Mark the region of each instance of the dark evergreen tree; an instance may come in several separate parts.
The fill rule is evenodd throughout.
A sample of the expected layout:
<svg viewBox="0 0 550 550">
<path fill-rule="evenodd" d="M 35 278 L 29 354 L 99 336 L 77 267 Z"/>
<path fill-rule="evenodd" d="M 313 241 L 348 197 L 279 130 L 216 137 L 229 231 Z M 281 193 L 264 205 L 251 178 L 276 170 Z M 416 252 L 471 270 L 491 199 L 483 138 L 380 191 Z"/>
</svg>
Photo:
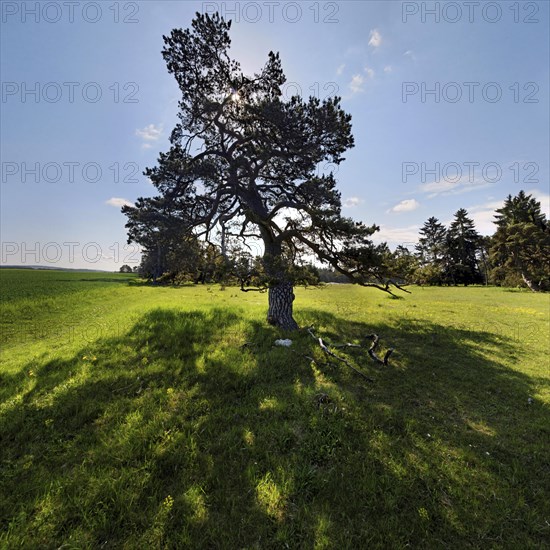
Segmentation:
<svg viewBox="0 0 550 550">
<path fill-rule="evenodd" d="M 516 197 L 508 196 L 502 208 L 496 210 L 495 222 L 497 229 L 493 237 L 490 252 L 490 258 L 493 265 L 493 276 L 496 282 L 502 284 L 509 284 L 512 279 L 520 280 L 533 291 L 550 290 L 550 228 L 546 217 L 541 211 L 541 204 L 530 195 L 521 190 Z"/>
<path fill-rule="evenodd" d="M 446 263 L 446 253 L 447 249 L 446 236 L 447 232 L 443 224 L 442 225 L 436 217 L 430 217 L 420 230 L 420 237 L 416 249 L 420 265 L 416 277 L 419 282 L 423 282 L 429 284 L 441 284 L 444 280 L 444 275 Z"/>
<path fill-rule="evenodd" d="M 280 90 L 285 80 L 278 54 L 270 52 L 266 63 L 259 73 L 249 76 L 242 74 L 239 63 L 229 57 L 229 32 L 231 24 L 217 14 L 211 16 L 197 13 L 190 30 L 175 29 L 165 40 L 163 56 L 180 89 L 179 122 L 171 133 L 171 150 L 160 154 L 157 166 L 145 172 L 160 193 L 152 199 L 140 199 L 134 207 L 124 207 L 123 211 L 128 217 L 129 238 L 138 241 L 148 237 L 159 226 L 167 227 L 174 221 L 187 232 L 208 241 L 224 228 L 233 227 L 222 233 L 227 238 L 258 238 L 263 244 L 262 267 L 269 293 L 268 322 L 285 329 L 297 329 L 292 312 L 295 258 L 305 249 L 360 284 L 377 286 L 386 290 L 377 247 L 372 244 L 369 237 L 379 228 L 358 223 L 341 215 L 341 199 L 332 173 L 319 175 L 318 167 L 328 162 L 338 164 L 344 160 L 343 153 L 354 144 L 351 128 L 351 116 L 343 111 L 338 97 L 322 100 L 312 97 L 306 100 L 296 95 L 285 101 Z M 145 212 L 148 223 L 140 223 Z"/>
<path fill-rule="evenodd" d="M 446 242 L 447 248 L 446 252 L 447 260 L 446 271 L 445 276 L 446 280 L 455 284 L 477 284 L 482 282 L 482 277 L 479 269 L 477 256 L 480 244 L 480 236 L 477 232 L 473 220 L 469 218 L 466 210 L 462 208 L 457 211 L 453 220 L 451 223 L 446 235 Z"/>
<path fill-rule="evenodd" d="M 527 195 L 522 189 L 517 196 L 513 197 L 509 194 L 502 208 L 496 210 L 495 221 L 497 228 L 500 228 L 520 223 L 527 223 L 537 226 L 542 229 L 546 229 L 548 224 L 545 214 L 541 212 L 541 204 L 531 195 Z"/>
</svg>

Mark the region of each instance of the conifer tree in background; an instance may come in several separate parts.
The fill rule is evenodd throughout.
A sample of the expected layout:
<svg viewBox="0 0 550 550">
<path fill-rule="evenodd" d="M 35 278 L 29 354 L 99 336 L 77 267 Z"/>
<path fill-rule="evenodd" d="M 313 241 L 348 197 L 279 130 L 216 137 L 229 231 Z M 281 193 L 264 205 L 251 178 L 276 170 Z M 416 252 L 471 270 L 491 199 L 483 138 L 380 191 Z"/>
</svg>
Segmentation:
<svg viewBox="0 0 550 550">
<path fill-rule="evenodd" d="M 550 227 L 545 215 L 541 211 L 541 203 L 521 190 L 516 197 L 508 196 L 502 208 L 496 210 L 495 222 L 497 229 L 492 239 L 492 244 L 490 250 L 490 259 L 493 266 L 492 274 L 495 282 L 505 285 L 509 285 L 521 281 L 533 291 L 550 290 Z"/>
<path fill-rule="evenodd" d="M 443 224 L 442 225 L 436 217 L 430 217 L 424 224 L 420 231 L 420 237 L 416 249 L 420 265 L 416 276 L 419 283 L 436 284 L 441 285 L 444 280 L 444 274 L 446 262 L 446 236 L 447 232 Z"/>
<path fill-rule="evenodd" d="M 468 213 L 464 208 L 460 208 L 455 214 L 446 235 L 446 247 L 447 263 L 445 277 L 446 281 L 452 284 L 477 284 L 482 282 L 482 277 L 478 265 L 477 255 L 480 245 L 480 236 L 476 230 L 473 220 L 468 217 Z"/>
</svg>

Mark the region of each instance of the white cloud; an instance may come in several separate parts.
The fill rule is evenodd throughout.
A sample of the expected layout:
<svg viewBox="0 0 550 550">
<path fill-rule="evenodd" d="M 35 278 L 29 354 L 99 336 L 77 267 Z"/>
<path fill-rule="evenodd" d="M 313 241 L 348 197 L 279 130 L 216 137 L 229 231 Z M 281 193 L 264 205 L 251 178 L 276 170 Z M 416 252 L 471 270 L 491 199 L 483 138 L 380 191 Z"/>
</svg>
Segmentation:
<svg viewBox="0 0 550 550">
<path fill-rule="evenodd" d="M 377 29 L 374 29 L 370 31 L 370 38 L 368 44 L 369 45 L 374 47 L 375 48 L 379 47 L 382 41 L 382 39 L 381 35 Z"/>
<path fill-rule="evenodd" d="M 373 69 L 366 66 L 364 69 L 365 72 L 367 73 L 368 77 L 372 79 L 374 77 L 375 73 Z"/>
<path fill-rule="evenodd" d="M 346 208 L 352 208 L 357 206 L 363 202 L 361 198 L 355 197 L 350 197 L 343 201 L 342 205 Z"/>
<path fill-rule="evenodd" d="M 390 212 L 407 212 L 415 210 L 421 205 L 416 199 L 407 199 L 403 200 L 396 205 L 390 209 Z"/>
<path fill-rule="evenodd" d="M 342 64 L 337 68 L 336 73 L 337 75 L 341 75 L 342 74 L 344 70 L 346 65 L 344 64 Z"/>
<path fill-rule="evenodd" d="M 442 179 L 442 180 L 425 183 L 420 185 L 419 188 L 420 192 L 430 193 L 429 198 L 432 198 L 440 194 L 446 193 L 454 189 L 460 185 L 460 181 L 453 181 Z"/>
<path fill-rule="evenodd" d="M 470 217 L 474 222 L 477 231 L 483 235 L 490 235 L 495 232 L 496 227 L 493 222 L 494 220 L 495 210 L 503 206 L 504 200 L 493 201 L 480 205 L 476 205 L 466 208 Z"/>
<path fill-rule="evenodd" d="M 387 242 L 390 245 L 395 246 L 399 245 L 406 246 L 409 250 L 413 250 L 412 245 L 418 241 L 419 227 L 418 225 L 413 225 L 405 227 L 392 227 L 381 225 L 379 231 L 373 234 L 372 239 L 375 243 Z"/>
<path fill-rule="evenodd" d="M 431 199 L 440 195 L 444 196 L 449 195 L 454 195 L 477 190 L 494 185 L 494 183 L 481 178 L 470 178 L 470 176 L 462 176 L 459 178 L 443 178 L 438 181 L 434 181 L 422 184 L 419 187 L 420 192 L 429 193 L 427 198 Z"/>
<path fill-rule="evenodd" d="M 360 74 L 357 74 L 352 77 L 351 83 L 350 81 L 349 86 L 350 90 L 351 88 L 352 94 L 355 94 L 363 91 L 363 87 L 364 79 Z"/>
<path fill-rule="evenodd" d="M 388 66 L 385 66 L 383 70 L 384 70 L 385 73 L 390 73 L 394 70 L 393 69 L 391 65 L 386 65 Z"/>
<path fill-rule="evenodd" d="M 411 50 L 406 50 L 403 55 L 410 58 L 413 61 L 417 60 L 416 59 L 416 57 L 413 51 Z"/>
<path fill-rule="evenodd" d="M 135 134 L 146 141 L 157 141 L 160 137 L 162 133 L 163 129 L 162 125 L 156 126 L 153 124 L 149 124 L 149 125 L 140 130 L 141 129 L 136 129 Z"/>
<path fill-rule="evenodd" d="M 134 206 L 134 204 L 126 199 L 122 198 L 114 197 L 112 197 L 105 202 L 105 204 L 119 208 L 123 206 Z"/>
</svg>

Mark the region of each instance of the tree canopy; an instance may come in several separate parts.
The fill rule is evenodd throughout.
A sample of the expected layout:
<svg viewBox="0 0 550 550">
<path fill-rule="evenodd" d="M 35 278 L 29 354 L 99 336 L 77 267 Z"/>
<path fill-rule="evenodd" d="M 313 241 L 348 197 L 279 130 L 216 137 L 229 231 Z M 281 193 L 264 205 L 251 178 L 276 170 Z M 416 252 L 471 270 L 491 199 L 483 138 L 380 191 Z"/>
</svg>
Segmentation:
<svg viewBox="0 0 550 550">
<path fill-rule="evenodd" d="M 516 197 L 508 196 L 502 208 L 497 209 L 495 219 L 497 229 L 492 239 L 492 245 L 490 251 L 490 258 L 494 266 L 495 279 L 506 280 L 510 272 L 520 278 L 532 291 L 545 290 L 550 290 L 550 226 L 546 217 L 541 211 L 541 205 L 536 199 L 521 190 Z"/>
<path fill-rule="evenodd" d="M 248 76 L 241 71 L 240 64 L 229 56 L 231 23 L 220 16 L 196 13 L 190 29 L 174 29 L 164 40 L 163 56 L 181 91 L 177 124 L 171 134 L 169 151 L 160 154 L 156 166 L 144 171 L 158 191 L 157 197 L 139 199 L 134 207 L 124 207 L 130 239 L 149 246 L 163 234 L 181 231 L 207 241 L 216 239 L 224 245 L 227 239 L 256 239 L 263 244 L 262 264 L 269 295 L 268 322 L 286 329 L 297 329 L 292 313 L 294 266 L 300 255 L 311 254 L 355 282 L 388 290 L 389 285 L 378 248 L 369 239 L 378 228 L 342 216 L 341 198 L 332 172 L 320 173 L 320 165 L 330 163 L 338 166 L 344 159 L 343 154 L 354 145 L 351 129 L 351 116 L 342 110 L 339 97 L 323 99 L 294 96 L 287 100 L 282 98 L 281 87 L 285 81 L 279 55 L 269 51 L 265 65 L 259 72 Z"/>
<path fill-rule="evenodd" d="M 482 277 L 478 265 L 477 253 L 480 247 L 480 235 L 476 230 L 473 220 L 468 217 L 468 213 L 464 208 L 460 208 L 455 214 L 455 216 L 447 232 L 447 252 L 448 260 L 446 277 L 455 284 L 474 284 L 482 281 Z"/>
</svg>

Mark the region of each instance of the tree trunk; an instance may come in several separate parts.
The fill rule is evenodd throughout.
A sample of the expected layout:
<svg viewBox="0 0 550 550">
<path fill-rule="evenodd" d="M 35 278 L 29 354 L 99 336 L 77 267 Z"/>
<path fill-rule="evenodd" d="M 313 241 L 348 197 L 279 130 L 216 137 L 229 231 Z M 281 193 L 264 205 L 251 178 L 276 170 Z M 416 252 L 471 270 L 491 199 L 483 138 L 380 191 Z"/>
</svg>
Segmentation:
<svg viewBox="0 0 550 550">
<path fill-rule="evenodd" d="M 534 292 L 538 292 L 540 291 L 540 287 L 535 282 L 531 280 L 522 272 L 521 275 L 523 280 L 529 289 Z"/>
<path fill-rule="evenodd" d="M 293 301 L 295 297 L 293 291 L 293 285 L 289 282 L 281 282 L 269 287 L 268 296 L 269 307 L 267 317 L 268 323 L 288 331 L 298 330 L 299 326 L 293 318 Z"/>
<path fill-rule="evenodd" d="M 265 272 L 270 282 L 268 292 L 268 305 L 267 322 L 272 325 L 288 331 L 293 331 L 299 328 L 297 323 L 293 318 L 293 302 L 295 298 L 293 291 L 293 285 L 288 276 L 288 267 L 283 259 L 282 254 L 281 242 L 277 241 L 274 237 L 271 231 L 260 225 L 260 231 L 262 235 L 264 243 L 264 254 L 262 261 Z"/>
</svg>

